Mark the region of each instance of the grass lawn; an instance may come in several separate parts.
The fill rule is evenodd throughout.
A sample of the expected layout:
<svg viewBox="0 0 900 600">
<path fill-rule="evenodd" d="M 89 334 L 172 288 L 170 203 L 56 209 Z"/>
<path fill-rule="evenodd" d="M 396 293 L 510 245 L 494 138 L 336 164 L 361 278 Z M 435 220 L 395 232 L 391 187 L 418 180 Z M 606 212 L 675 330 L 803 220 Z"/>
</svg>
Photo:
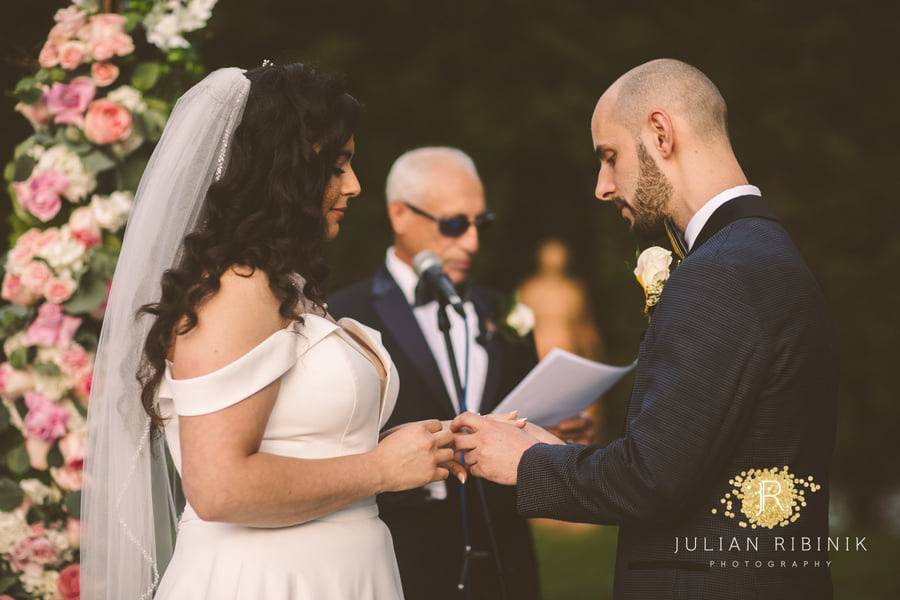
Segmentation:
<svg viewBox="0 0 900 600">
<path fill-rule="evenodd" d="M 537 525 L 534 529 L 544 600 L 609 600 L 612 596 L 612 583 L 617 531 L 614 527 L 590 526 L 572 531 Z M 850 537 L 865 535 L 868 552 L 831 552 L 835 600 L 882 600 L 900 598 L 900 537 L 882 533 L 870 535 L 864 532 L 853 532 Z"/>
</svg>

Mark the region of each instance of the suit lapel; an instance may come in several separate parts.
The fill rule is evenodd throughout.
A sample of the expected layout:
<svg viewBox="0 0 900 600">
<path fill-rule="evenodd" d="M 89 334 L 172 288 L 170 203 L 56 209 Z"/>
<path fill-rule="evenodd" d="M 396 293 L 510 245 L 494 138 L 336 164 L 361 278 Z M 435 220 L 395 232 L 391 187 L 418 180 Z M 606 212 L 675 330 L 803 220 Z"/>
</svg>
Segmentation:
<svg viewBox="0 0 900 600">
<path fill-rule="evenodd" d="M 693 252 L 718 232 L 729 224 L 740 219 L 754 217 L 778 221 L 776 217 L 762 197 L 754 195 L 739 196 L 726 202 L 716 209 L 705 224 L 691 248 L 689 254 Z"/>
<path fill-rule="evenodd" d="M 397 341 L 399 350 L 404 353 L 425 381 L 432 393 L 432 397 L 446 418 L 452 418 L 454 414 L 453 405 L 445 386 L 437 364 L 414 315 L 402 292 L 386 269 L 382 267 L 374 276 L 372 290 L 374 298 L 374 309 L 386 328 Z"/>
<path fill-rule="evenodd" d="M 479 332 L 478 343 L 484 347 L 488 355 L 488 365 L 479 413 L 487 414 L 495 408 L 500 400 L 497 396 L 503 367 L 503 355 L 501 347 L 502 341 L 496 331 L 496 326 L 488 327 L 487 323 L 495 318 L 495 308 L 486 297 L 474 288 L 471 295 L 472 301 L 479 319 Z"/>
</svg>

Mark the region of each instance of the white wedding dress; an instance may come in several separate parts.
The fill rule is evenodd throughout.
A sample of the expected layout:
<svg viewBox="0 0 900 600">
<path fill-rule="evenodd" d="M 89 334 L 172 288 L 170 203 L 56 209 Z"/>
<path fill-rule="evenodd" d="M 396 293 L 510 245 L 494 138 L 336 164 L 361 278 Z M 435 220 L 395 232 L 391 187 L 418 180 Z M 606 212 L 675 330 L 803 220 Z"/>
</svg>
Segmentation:
<svg viewBox="0 0 900 600">
<path fill-rule="evenodd" d="M 303 314 L 304 324 L 295 323 L 273 334 L 242 357 L 220 369 L 200 377 L 174 380 L 168 368 L 158 394 L 163 415 L 201 415 L 231 406 L 281 377 L 277 399 L 262 439 L 261 452 L 306 459 L 329 458 L 366 452 L 376 447 L 380 431 L 394 409 L 399 385 L 397 373 L 377 331 L 345 317 L 336 323 L 318 314 Z M 180 520 L 174 555 L 164 574 L 155 596 L 156 600 L 391 600 L 402 598 L 402 590 L 390 532 L 379 518 L 374 496 L 305 524 L 280 528 L 256 528 L 201 520 L 188 504 Z M 180 474 L 181 458 L 177 418 L 169 419 L 164 435 Z M 388 379 L 383 383 L 370 357 L 349 332 L 365 342 L 382 362 Z"/>
</svg>

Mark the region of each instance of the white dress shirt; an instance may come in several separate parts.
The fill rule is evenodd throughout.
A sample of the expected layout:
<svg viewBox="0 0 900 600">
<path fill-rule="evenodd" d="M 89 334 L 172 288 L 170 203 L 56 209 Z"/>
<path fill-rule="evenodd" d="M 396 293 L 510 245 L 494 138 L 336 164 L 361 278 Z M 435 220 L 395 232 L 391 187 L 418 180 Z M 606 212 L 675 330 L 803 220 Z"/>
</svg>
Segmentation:
<svg viewBox="0 0 900 600">
<path fill-rule="evenodd" d="M 459 413 L 459 404 L 443 334 L 438 327 L 438 302 L 434 301 L 419 307 L 414 307 L 415 291 L 419 279 L 412 267 L 405 263 L 397 257 L 393 247 L 387 250 L 386 267 L 411 306 L 427 343 L 436 361 L 444 383 L 455 409 Z M 479 320 L 472 301 L 466 301 L 463 306 L 467 317 L 469 332 L 469 372 L 466 403 L 468 411 L 475 412 L 480 411 L 488 364 L 487 351 L 475 341 L 479 334 Z M 450 333 L 460 378 L 465 377 L 465 330 L 463 320 L 454 310 L 448 310 L 451 326 Z"/>
<path fill-rule="evenodd" d="M 692 216 L 687 225 L 684 232 L 684 237 L 688 250 L 690 250 L 706 223 L 715 211 L 722 205 L 728 201 L 741 196 L 753 195 L 760 196 L 762 195 L 758 187 L 751 185 L 740 185 L 725 190 L 715 196 L 709 200 Z"/>
</svg>

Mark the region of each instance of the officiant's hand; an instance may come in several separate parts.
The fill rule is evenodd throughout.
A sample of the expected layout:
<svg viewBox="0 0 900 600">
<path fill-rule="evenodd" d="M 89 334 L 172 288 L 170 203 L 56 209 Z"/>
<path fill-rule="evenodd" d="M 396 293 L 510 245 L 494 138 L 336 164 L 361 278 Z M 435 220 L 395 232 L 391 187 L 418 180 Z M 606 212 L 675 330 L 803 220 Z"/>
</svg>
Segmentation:
<svg viewBox="0 0 900 600">
<path fill-rule="evenodd" d="M 515 485 L 517 480 L 517 469 L 522 456 L 527 449 L 542 441 L 527 431 L 527 423 L 524 429 L 519 423 L 512 421 L 480 416 L 473 413 L 464 413 L 452 421 L 451 430 L 456 433 L 455 446 L 458 451 L 464 451 L 465 465 L 473 475 L 504 485 Z"/>
<path fill-rule="evenodd" d="M 581 444 L 591 444 L 596 434 L 595 425 L 593 421 L 586 413 L 582 413 L 581 415 L 564 420 L 554 426 L 547 428 L 547 431 L 565 442 Z"/>
</svg>

